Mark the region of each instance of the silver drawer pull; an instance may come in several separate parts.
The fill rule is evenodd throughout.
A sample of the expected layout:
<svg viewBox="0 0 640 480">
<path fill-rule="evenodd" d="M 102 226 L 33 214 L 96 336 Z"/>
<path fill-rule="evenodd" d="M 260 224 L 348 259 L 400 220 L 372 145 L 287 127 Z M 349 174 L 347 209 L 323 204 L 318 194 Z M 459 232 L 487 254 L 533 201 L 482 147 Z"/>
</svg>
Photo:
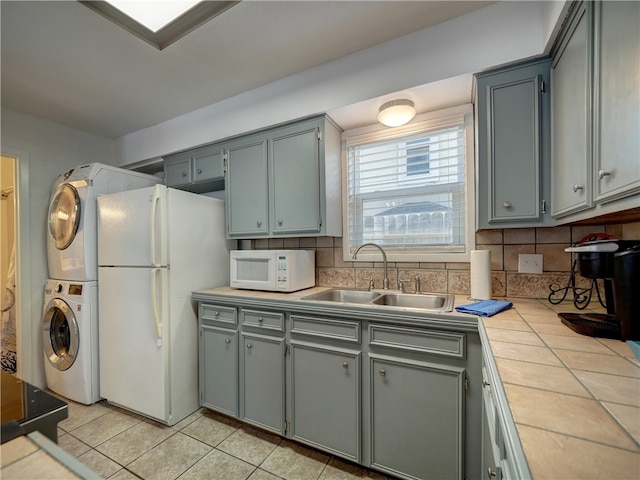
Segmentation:
<svg viewBox="0 0 640 480">
<path fill-rule="evenodd" d="M 184 170 L 181 175 L 182 177 L 186 177 L 187 175 L 187 174 Z"/>
<path fill-rule="evenodd" d="M 277 222 L 279 226 L 282 226 L 283 222 L 281 219 L 278 219 Z"/>
<path fill-rule="evenodd" d="M 510 202 L 503 202 L 503 207 L 508 209 L 511 208 L 512 208 L 512 206 Z"/>
<path fill-rule="evenodd" d="M 231 340 L 227 338 L 226 340 L 225 338 L 225 344 L 230 344 Z"/>
<path fill-rule="evenodd" d="M 218 312 L 217 310 L 214 314 L 214 316 L 218 317 L 220 314 L 219 310 Z"/>
<path fill-rule="evenodd" d="M 247 344 L 247 349 L 251 349 L 252 348 L 252 344 Z"/>
<path fill-rule="evenodd" d="M 346 362 L 345 361 L 342 365 L 343 368 L 348 369 L 348 363 Z"/>
<path fill-rule="evenodd" d="M 197 169 L 197 174 L 201 174 L 202 172 L 202 170 L 201 169 Z"/>
<path fill-rule="evenodd" d="M 262 323 L 263 321 L 263 317 L 259 317 L 258 320 L 259 323 Z"/>
<path fill-rule="evenodd" d="M 603 179 L 606 176 L 610 176 L 611 174 L 611 173 L 606 171 L 602 169 L 600 169 L 597 175 L 599 180 Z"/>
<path fill-rule="evenodd" d="M 383 369 L 382 368 L 379 372 L 379 375 L 384 377 L 386 374 L 385 370 Z"/>
<path fill-rule="evenodd" d="M 578 190 L 583 190 L 584 188 L 583 186 L 576 184 L 574 185 L 573 186 L 573 190 L 574 192 L 578 192 Z"/>
<path fill-rule="evenodd" d="M 483 379 L 482 383 L 483 385 L 483 387 L 487 387 L 491 385 L 490 383 Z"/>
<path fill-rule="evenodd" d="M 262 221 L 259 220 L 256 222 L 257 226 L 257 227 L 261 227 Z"/>
<path fill-rule="evenodd" d="M 488 467 L 487 470 L 487 477 L 488 479 L 492 479 L 492 478 L 496 477 L 496 472 L 492 471 L 491 467 Z"/>
</svg>

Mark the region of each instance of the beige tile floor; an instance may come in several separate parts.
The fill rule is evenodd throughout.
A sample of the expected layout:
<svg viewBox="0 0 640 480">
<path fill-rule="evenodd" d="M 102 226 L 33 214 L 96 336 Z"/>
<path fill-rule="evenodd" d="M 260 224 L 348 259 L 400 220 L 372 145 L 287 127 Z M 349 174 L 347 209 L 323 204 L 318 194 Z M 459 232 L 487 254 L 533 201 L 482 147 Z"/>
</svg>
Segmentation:
<svg viewBox="0 0 640 480">
<path fill-rule="evenodd" d="M 337 480 L 370 479 L 383 480 L 389 477 L 344 461 L 338 458 L 244 424 L 206 409 L 201 409 L 173 427 L 169 427 L 111 405 L 103 401 L 88 407 L 68 400 L 70 417 L 59 423 L 59 446 L 102 477 L 111 480 L 150 479 L 159 480 L 171 479 L 190 480 L 203 479 L 244 480 Z"/>
</svg>

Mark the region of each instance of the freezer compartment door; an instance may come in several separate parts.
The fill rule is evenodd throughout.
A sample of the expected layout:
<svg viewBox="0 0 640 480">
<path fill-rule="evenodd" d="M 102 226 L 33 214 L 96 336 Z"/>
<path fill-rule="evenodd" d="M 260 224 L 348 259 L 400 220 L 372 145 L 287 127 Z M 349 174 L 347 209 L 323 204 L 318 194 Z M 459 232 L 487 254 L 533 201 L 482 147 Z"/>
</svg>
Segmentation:
<svg viewBox="0 0 640 480">
<path fill-rule="evenodd" d="M 168 288 L 169 274 L 167 268 L 121 268 L 99 267 L 99 343 L 101 396 L 111 402 L 168 424 L 171 417 L 169 355 L 169 340 L 162 337 L 168 330 Z"/>
<path fill-rule="evenodd" d="M 167 188 L 162 184 L 157 186 L 98 196 L 98 266 L 164 266 L 168 265 L 167 209 Z"/>
</svg>

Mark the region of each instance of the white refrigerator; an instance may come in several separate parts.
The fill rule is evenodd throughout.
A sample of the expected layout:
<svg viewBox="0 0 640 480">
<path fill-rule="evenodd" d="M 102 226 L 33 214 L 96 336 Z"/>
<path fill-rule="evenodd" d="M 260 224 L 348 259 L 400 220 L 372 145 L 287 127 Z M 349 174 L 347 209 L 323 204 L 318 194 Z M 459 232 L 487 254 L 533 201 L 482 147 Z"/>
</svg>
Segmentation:
<svg viewBox="0 0 640 480">
<path fill-rule="evenodd" d="M 152 187 L 98 196 L 98 261 L 100 392 L 109 402 L 170 425 L 175 424 L 198 409 L 198 327 L 196 307 L 191 298 L 191 291 L 229 284 L 229 252 L 236 244 L 225 239 L 224 204 L 222 200 L 156 185 Z"/>
</svg>

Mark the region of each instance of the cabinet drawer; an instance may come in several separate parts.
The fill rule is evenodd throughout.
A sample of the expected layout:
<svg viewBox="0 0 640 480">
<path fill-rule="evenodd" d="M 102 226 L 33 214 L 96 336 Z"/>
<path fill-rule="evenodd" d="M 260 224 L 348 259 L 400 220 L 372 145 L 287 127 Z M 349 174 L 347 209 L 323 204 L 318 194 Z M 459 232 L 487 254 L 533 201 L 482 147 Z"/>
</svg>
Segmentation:
<svg viewBox="0 0 640 480">
<path fill-rule="evenodd" d="M 177 186 L 188 185 L 192 180 L 192 167 L 190 158 L 186 158 L 183 160 L 167 164 L 165 168 L 166 182 L 167 186 Z"/>
<path fill-rule="evenodd" d="M 361 328 L 359 322 L 335 320 L 295 315 L 290 315 L 291 325 L 291 333 L 313 337 L 327 338 L 345 341 L 355 343 L 360 343 L 360 337 Z"/>
<path fill-rule="evenodd" d="M 225 324 L 233 325 L 237 325 L 237 313 L 236 309 L 232 307 L 222 306 L 200 303 L 199 308 L 199 317 L 203 322 L 212 321 Z"/>
<path fill-rule="evenodd" d="M 242 309 L 240 313 L 241 317 L 241 322 L 243 326 L 265 329 L 266 330 L 272 330 L 284 332 L 284 314 L 282 313 L 267 312 L 244 309 Z"/>
<path fill-rule="evenodd" d="M 430 331 L 379 325 L 369 325 L 369 344 L 375 346 L 415 352 L 426 353 L 441 356 L 462 359 L 466 359 L 466 351 L 465 334 L 461 333 L 454 333 Z"/>
<path fill-rule="evenodd" d="M 194 157 L 194 166 L 193 179 L 194 183 L 224 178 L 223 164 L 223 160 L 221 151 L 214 152 L 210 152 L 206 155 L 202 154 Z"/>
</svg>

